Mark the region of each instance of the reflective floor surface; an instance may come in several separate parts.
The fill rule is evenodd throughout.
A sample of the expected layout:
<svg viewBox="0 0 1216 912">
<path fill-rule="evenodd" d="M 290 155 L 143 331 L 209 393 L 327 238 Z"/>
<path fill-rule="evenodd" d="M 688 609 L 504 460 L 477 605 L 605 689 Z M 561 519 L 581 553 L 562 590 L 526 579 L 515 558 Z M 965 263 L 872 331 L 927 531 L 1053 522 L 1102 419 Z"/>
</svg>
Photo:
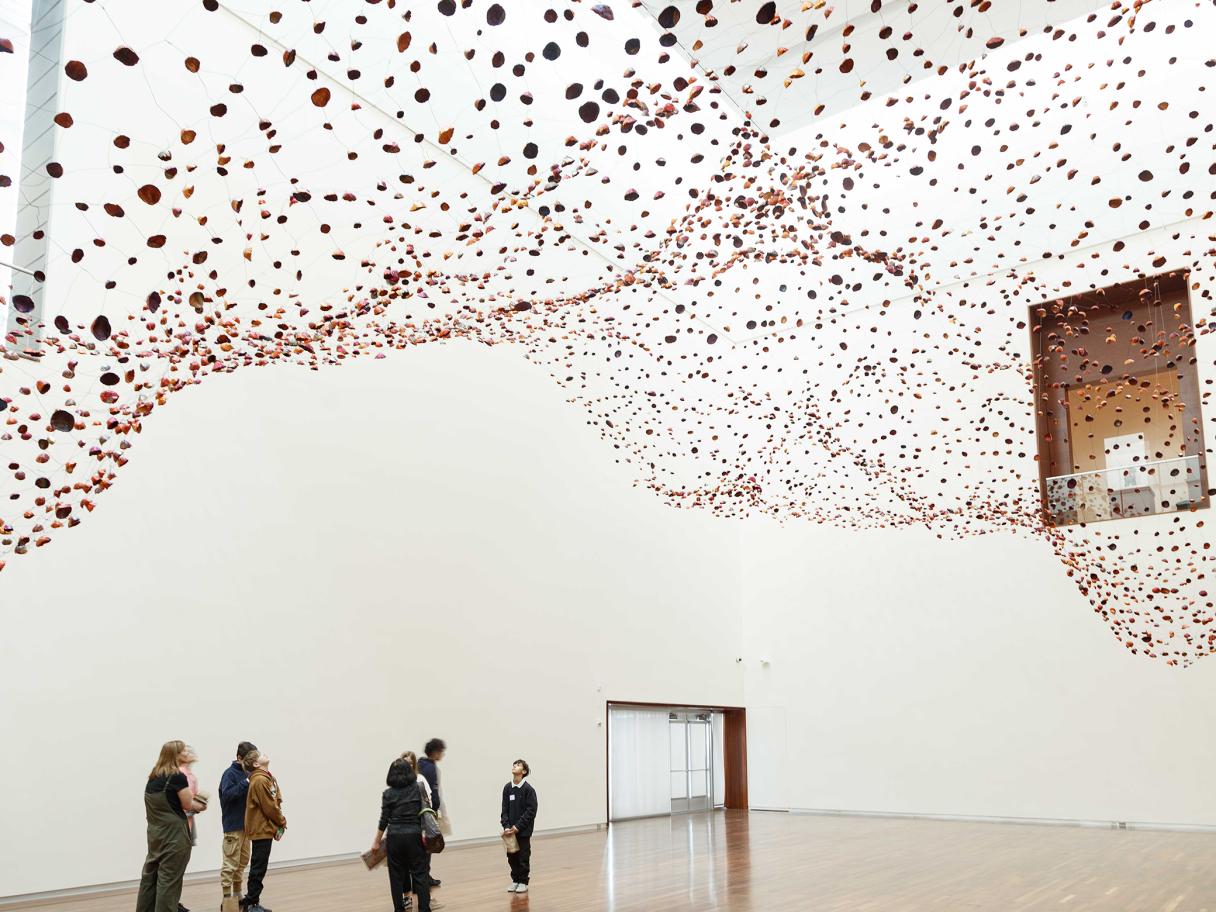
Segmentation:
<svg viewBox="0 0 1216 912">
<path fill-rule="evenodd" d="M 1216 836 L 1203 833 L 1151 832 L 1019 825 L 722 811 L 714 813 L 620 823 L 605 831 L 535 838 L 533 845 L 533 884 L 526 896 L 507 894 L 508 868 L 498 845 L 453 848 L 434 860 L 434 871 L 445 883 L 435 894 L 436 910 L 501 910 L 505 912 L 628 912 L 632 910 L 766 912 L 849 910 L 960 912 L 964 910 L 1097 910 L 1120 912 L 1216 912 Z M 262 900 L 277 912 L 392 912 L 385 871 L 368 872 L 358 862 L 269 873 Z M 55 912 L 132 912 L 134 896 L 129 893 L 54 903 Z M 213 912 L 219 907 L 219 883 L 189 883 L 182 901 L 195 912 Z"/>
</svg>

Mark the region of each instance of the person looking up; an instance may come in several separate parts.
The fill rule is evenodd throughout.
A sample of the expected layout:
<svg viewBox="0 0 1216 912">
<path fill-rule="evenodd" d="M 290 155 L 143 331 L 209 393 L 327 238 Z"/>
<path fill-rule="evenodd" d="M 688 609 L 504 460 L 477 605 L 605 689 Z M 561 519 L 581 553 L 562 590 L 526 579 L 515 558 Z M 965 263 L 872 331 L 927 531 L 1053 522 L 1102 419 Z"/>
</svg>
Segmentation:
<svg viewBox="0 0 1216 912">
<path fill-rule="evenodd" d="M 524 893 L 529 892 L 531 843 L 538 806 L 536 790 L 525 779 L 530 773 L 530 767 L 524 759 L 517 759 L 512 766 L 512 780 L 504 786 L 500 821 L 503 828 L 503 836 L 514 836 L 519 849 L 506 855 L 511 870 L 512 882 L 507 892 Z"/>
<path fill-rule="evenodd" d="M 282 811 L 282 794 L 277 781 L 269 770 L 270 761 L 267 755 L 255 750 L 246 755 L 245 764 L 251 770 L 247 794 L 244 828 L 251 845 L 251 857 L 247 892 L 244 904 L 247 912 L 272 912 L 261 904 L 261 896 L 272 845 L 284 835 L 287 823 Z"/>
</svg>

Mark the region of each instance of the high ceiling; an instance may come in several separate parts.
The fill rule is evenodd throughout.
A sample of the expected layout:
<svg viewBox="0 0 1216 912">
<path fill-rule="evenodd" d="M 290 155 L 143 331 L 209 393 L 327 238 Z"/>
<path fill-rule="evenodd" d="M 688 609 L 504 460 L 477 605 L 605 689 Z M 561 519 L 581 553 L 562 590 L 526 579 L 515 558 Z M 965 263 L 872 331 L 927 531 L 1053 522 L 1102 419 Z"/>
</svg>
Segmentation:
<svg viewBox="0 0 1216 912">
<path fill-rule="evenodd" d="M 988 50 L 1110 6 L 1109 0 L 999 0 L 982 2 L 847 0 L 831 3 L 824 0 L 765 2 L 761 0 L 641 0 L 641 6 L 676 38 L 673 48 L 721 86 L 736 105 L 777 136 L 808 124 L 819 115 L 840 112 L 868 97 L 880 97 L 908 84 L 978 58 Z"/>
</svg>

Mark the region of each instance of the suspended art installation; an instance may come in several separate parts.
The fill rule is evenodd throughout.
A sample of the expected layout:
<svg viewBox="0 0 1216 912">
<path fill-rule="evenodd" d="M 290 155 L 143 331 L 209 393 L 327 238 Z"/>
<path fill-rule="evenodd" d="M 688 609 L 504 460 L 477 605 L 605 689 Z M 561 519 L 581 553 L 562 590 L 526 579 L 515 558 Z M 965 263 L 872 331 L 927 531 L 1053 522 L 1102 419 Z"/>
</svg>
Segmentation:
<svg viewBox="0 0 1216 912">
<path fill-rule="evenodd" d="M 0 561 L 41 548 L 103 503 L 144 423 L 183 390 L 241 369 L 285 364 L 325 370 L 355 358 L 402 357 L 419 344 L 509 345 L 545 370 L 653 495 L 677 507 L 860 529 L 922 526 L 943 537 L 1006 534 L 1040 537 L 1122 644 L 1133 652 L 1185 665 L 1216 647 L 1202 413 L 1210 388 L 1216 153 L 1212 0 L 974 0 L 925 3 L 876 0 L 489 3 L 482 0 L 167 0 L 155 4 L 64 0 L 53 100 L 41 138 L 1 136 L 0 206 L 17 213 L 0 240 L 0 258 L 14 268 L 0 381 Z M 0 83 L 17 70 L 22 43 L 0 34 Z"/>
</svg>

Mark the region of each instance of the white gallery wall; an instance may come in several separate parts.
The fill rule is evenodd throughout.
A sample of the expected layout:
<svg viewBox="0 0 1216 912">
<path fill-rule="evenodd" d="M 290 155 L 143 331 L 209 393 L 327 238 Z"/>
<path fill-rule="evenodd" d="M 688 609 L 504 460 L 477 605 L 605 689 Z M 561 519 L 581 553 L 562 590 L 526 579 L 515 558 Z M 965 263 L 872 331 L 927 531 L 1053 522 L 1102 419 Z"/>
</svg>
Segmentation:
<svg viewBox="0 0 1216 912">
<path fill-rule="evenodd" d="M 1128 653 L 1080 597 L 1046 545 L 1006 535 L 945 542 L 922 530 L 843 532 L 828 527 L 749 525 L 743 537 L 750 802 L 760 808 L 1216 825 L 1216 800 L 1208 776 L 1216 755 L 1216 732 L 1210 723 L 1216 664 L 1208 659 L 1183 670 Z"/>
<path fill-rule="evenodd" d="M 136 879 L 144 852 L 142 785 L 162 741 L 181 737 L 198 747 L 200 781 L 213 792 L 238 740 L 251 739 L 268 752 L 284 792 L 289 834 L 274 850 L 277 861 L 358 852 L 371 844 L 387 764 L 401 751 L 442 736 L 451 748 L 442 772 L 457 839 L 497 834 L 499 793 L 516 756 L 529 759 L 540 796 L 540 829 L 594 824 L 605 820 L 605 700 L 664 700 L 735 705 L 742 703 L 742 674 L 735 660 L 739 634 L 736 525 L 667 507 L 640 489 L 543 373 L 510 351 L 454 344 L 316 374 L 295 367 L 248 372 L 186 392 L 148 424 L 126 470 L 89 523 L 5 570 L 2 591 L 10 633 L 0 640 L 0 729 L 6 733 L 0 776 L 7 784 L 0 838 L 0 896 Z M 220 860 L 219 806 L 203 815 L 191 870 L 216 870 Z"/>
</svg>

